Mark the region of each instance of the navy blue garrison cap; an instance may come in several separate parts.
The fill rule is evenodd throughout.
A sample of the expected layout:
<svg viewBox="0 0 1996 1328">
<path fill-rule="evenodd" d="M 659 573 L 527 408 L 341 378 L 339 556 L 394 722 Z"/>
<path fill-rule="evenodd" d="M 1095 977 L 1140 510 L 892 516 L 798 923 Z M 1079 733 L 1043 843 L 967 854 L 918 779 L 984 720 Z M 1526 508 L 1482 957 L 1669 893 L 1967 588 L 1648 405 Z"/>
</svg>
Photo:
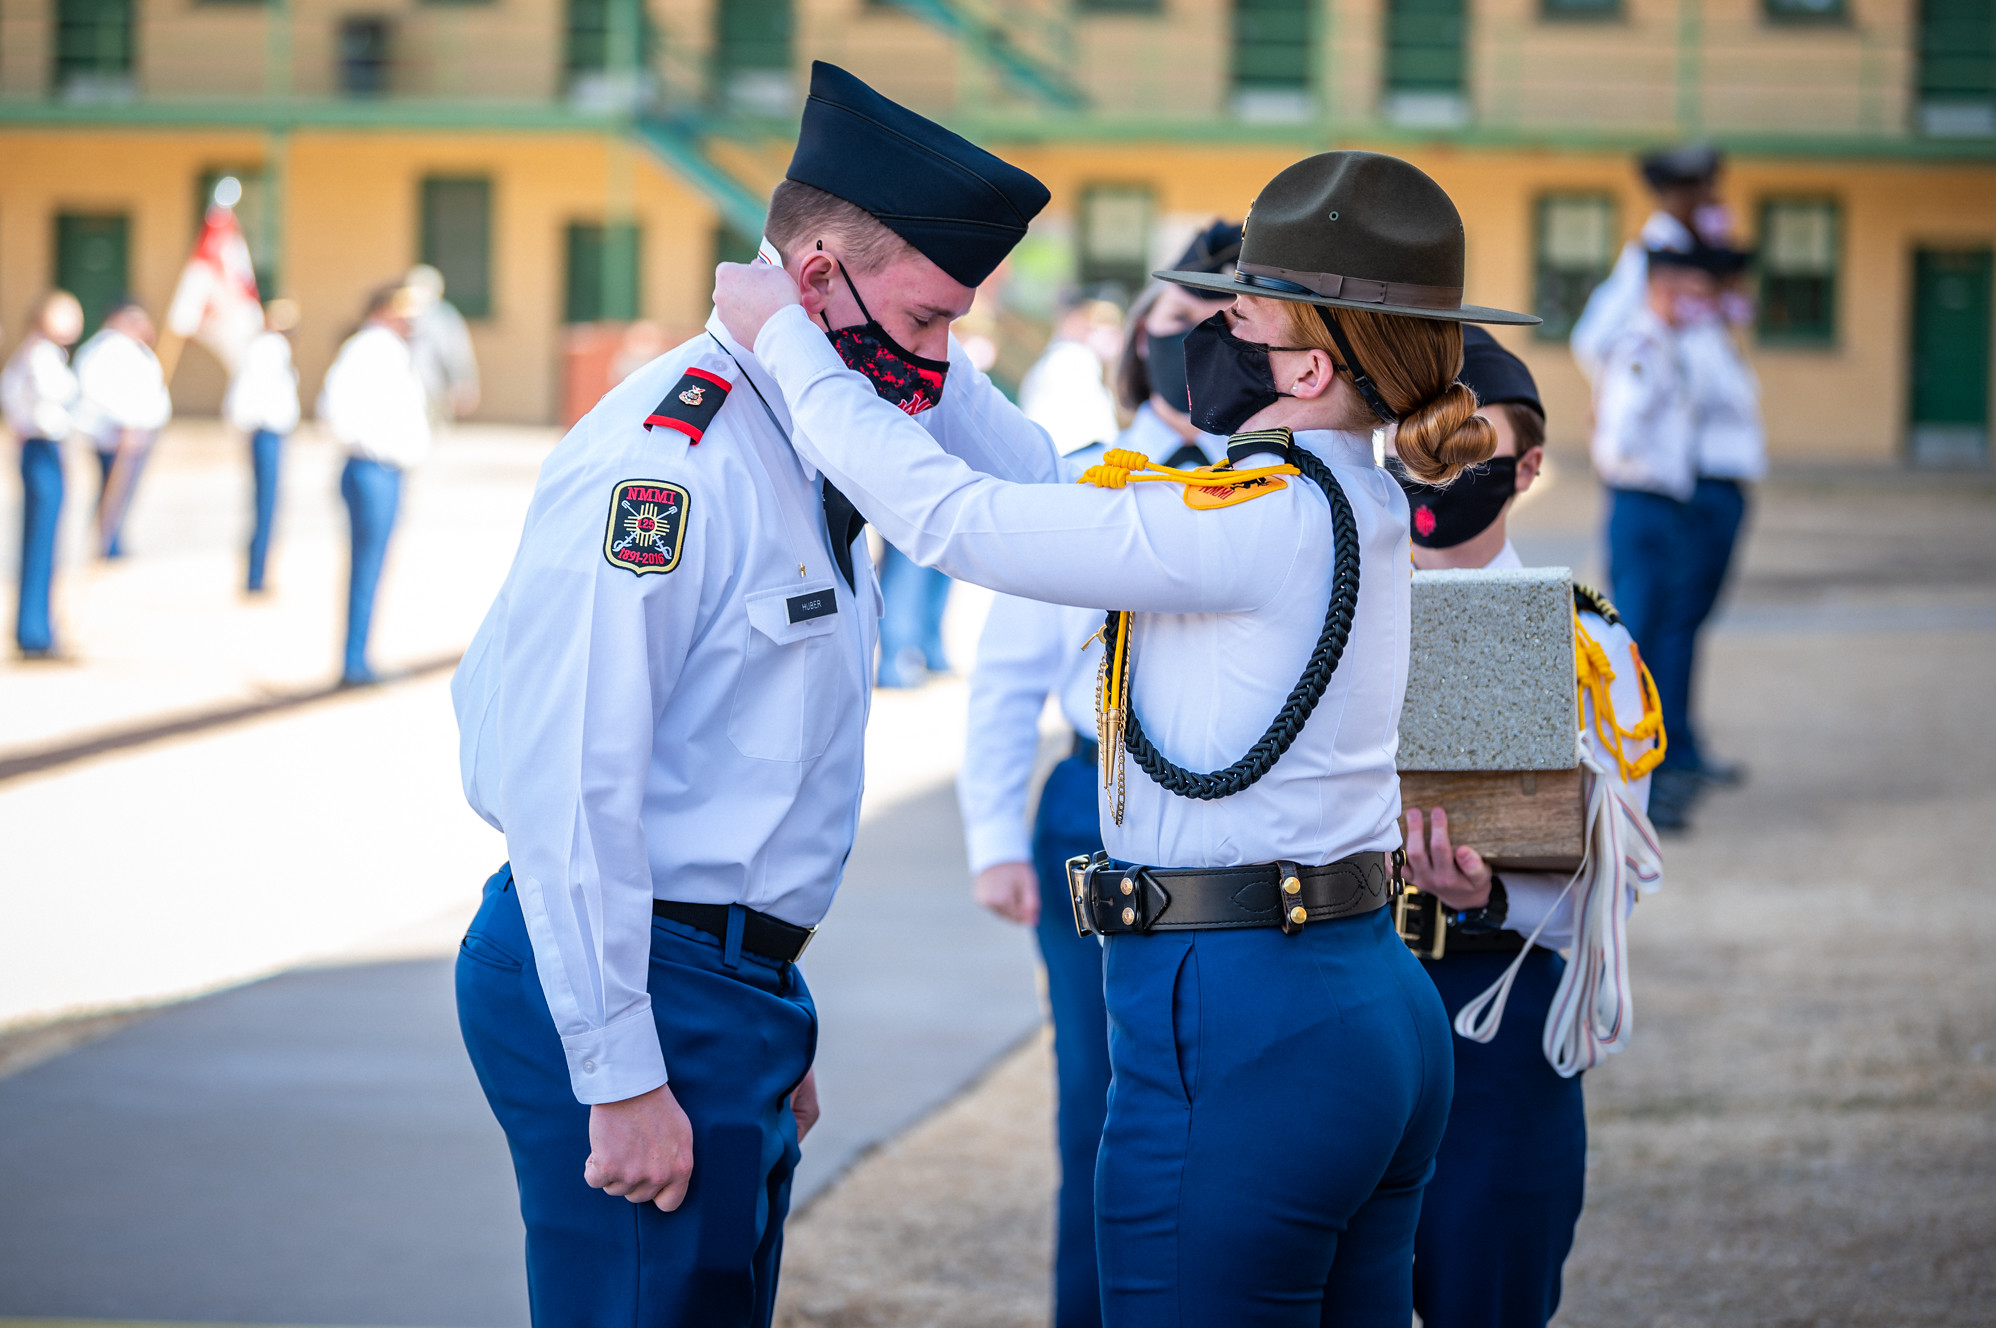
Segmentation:
<svg viewBox="0 0 1996 1328">
<path fill-rule="evenodd" d="M 870 213 L 965 287 L 980 285 L 1026 234 L 1028 222 L 1046 206 L 1051 195 L 1037 179 L 928 119 L 888 99 L 845 70 L 815 60 L 798 143 L 786 177 L 834 195 Z"/>
<path fill-rule="evenodd" d="M 1506 349 L 1488 332 L 1479 326 L 1464 325 L 1463 365 L 1457 379 L 1472 389 L 1483 406 L 1506 403 L 1523 404 L 1545 419 L 1545 412 L 1530 371 L 1518 357 Z"/>
</svg>

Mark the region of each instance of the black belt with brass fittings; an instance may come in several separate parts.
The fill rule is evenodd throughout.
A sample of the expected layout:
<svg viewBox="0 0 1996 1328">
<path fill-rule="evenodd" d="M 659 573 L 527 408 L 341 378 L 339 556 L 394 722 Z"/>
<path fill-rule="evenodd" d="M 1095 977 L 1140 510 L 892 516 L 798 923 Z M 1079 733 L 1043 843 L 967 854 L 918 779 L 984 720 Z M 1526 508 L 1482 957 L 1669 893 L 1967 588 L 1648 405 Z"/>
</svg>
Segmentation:
<svg viewBox="0 0 1996 1328">
<path fill-rule="evenodd" d="M 1365 915 L 1388 905 L 1398 888 L 1392 854 L 1369 850 L 1320 867 L 1281 862 L 1203 869 L 1164 869 L 1113 863 L 1105 853 L 1069 859 L 1066 863 L 1075 922 L 1080 935 L 1142 934 L 1156 931 L 1277 927 L 1292 936 L 1309 925 Z"/>
</svg>

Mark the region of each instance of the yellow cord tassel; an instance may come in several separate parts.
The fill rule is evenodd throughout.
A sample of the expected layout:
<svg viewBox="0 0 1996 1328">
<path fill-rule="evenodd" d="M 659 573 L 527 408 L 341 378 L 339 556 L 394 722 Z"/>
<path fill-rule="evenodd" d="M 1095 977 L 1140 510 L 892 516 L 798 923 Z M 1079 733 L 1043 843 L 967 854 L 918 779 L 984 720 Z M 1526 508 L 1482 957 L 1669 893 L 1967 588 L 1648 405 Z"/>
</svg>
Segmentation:
<svg viewBox="0 0 1996 1328">
<path fill-rule="evenodd" d="M 1143 453 L 1127 449 L 1109 449 L 1100 463 L 1087 469 L 1077 482 L 1109 489 L 1122 489 L 1132 482 L 1155 481 L 1175 482 L 1186 486 L 1185 499 L 1188 506 L 1205 507 L 1230 505 L 1286 485 L 1280 477 L 1301 474 L 1297 467 L 1286 464 L 1235 471 L 1228 460 L 1216 465 L 1182 470 L 1155 463 Z"/>
<path fill-rule="evenodd" d="M 1667 744 L 1656 685 L 1633 642 L 1630 646 L 1631 661 L 1637 670 L 1642 704 L 1642 716 L 1633 728 L 1625 729 L 1619 725 L 1609 687 L 1616 676 L 1605 650 L 1584 628 L 1575 613 L 1576 664 L 1578 701 L 1583 707 L 1592 699 L 1595 734 L 1602 748 L 1613 753 L 1625 782 L 1633 782 L 1654 770 L 1664 760 Z M 1631 760 L 1624 753 L 1624 742 L 1641 742 L 1655 740 L 1655 747 Z"/>
</svg>

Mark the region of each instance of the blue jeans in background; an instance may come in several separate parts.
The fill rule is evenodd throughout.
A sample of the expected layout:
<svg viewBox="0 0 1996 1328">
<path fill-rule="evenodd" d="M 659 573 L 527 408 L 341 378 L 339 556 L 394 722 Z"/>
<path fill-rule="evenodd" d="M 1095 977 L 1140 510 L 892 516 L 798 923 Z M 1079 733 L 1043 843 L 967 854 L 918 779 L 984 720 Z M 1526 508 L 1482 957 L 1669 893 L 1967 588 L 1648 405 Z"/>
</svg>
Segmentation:
<svg viewBox="0 0 1996 1328">
<path fill-rule="evenodd" d="M 917 654 L 923 667 L 932 672 L 946 672 L 949 666 L 942 639 L 941 628 L 951 584 L 950 578 L 938 570 L 922 567 L 890 545 L 879 573 L 885 612 L 881 623 L 878 685 L 885 687 L 912 687 L 922 680 L 913 671 Z"/>
<path fill-rule="evenodd" d="M 50 600 L 60 514 L 64 495 L 64 479 L 59 444 L 49 439 L 29 438 L 21 442 L 20 461 L 24 497 L 16 634 L 17 646 L 24 652 L 38 653 L 53 650 Z"/>
<path fill-rule="evenodd" d="M 1610 489 L 1607 536 L 1612 597 L 1656 683 L 1669 745 L 1664 766 L 1695 774 L 1705 766 L 1690 709 L 1699 635 L 1721 592 L 1745 514 L 1745 494 L 1737 481 L 1701 478 L 1687 503 L 1644 491 Z"/>
<path fill-rule="evenodd" d="M 358 457 L 349 457 L 341 477 L 341 493 L 349 508 L 351 528 L 350 584 L 343 681 L 357 684 L 371 682 L 375 677 L 367 661 L 367 647 L 376 590 L 398 509 L 402 475 L 399 468 Z"/>
<path fill-rule="evenodd" d="M 117 451 L 96 451 L 100 469 L 99 511 L 100 527 L 100 544 L 105 558 L 116 559 L 126 556 L 122 540 L 122 530 L 134 500 L 140 477 L 152 450 L 153 438 L 147 437 L 132 447 L 128 465 L 128 473 L 123 494 L 115 498 L 115 511 L 106 499 L 113 496 L 107 494 L 117 457 Z"/>
<path fill-rule="evenodd" d="M 271 430 L 259 429 L 250 436 L 250 448 L 254 487 L 254 525 L 248 553 L 247 590 L 257 592 L 264 588 L 266 564 L 276 507 L 283 436 Z"/>
</svg>

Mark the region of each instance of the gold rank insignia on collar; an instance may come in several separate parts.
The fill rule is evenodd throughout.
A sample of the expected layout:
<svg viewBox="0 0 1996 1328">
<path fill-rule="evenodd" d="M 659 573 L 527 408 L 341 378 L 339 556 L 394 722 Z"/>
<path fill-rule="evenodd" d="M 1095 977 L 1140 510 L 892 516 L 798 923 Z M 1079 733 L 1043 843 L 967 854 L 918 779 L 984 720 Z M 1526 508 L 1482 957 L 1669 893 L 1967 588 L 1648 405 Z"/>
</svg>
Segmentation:
<svg viewBox="0 0 1996 1328">
<path fill-rule="evenodd" d="M 1134 482 L 1153 481 L 1175 482 L 1184 486 L 1183 498 L 1187 506 L 1197 510 L 1209 510 L 1236 505 L 1287 486 L 1283 477 L 1302 473 L 1291 463 L 1235 471 L 1231 457 L 1214 465 L 1181 470 L 1156 463 L 1143 453 L 1127 449 L 1109 449 L 1100 463 L 1087 469 L 1076 481 L 1108 489 L 1121 489 Z M 1271 450 L 1286 454 L 1291 440 L 1289 429 L 1265 430 Z"/>
</svg>

